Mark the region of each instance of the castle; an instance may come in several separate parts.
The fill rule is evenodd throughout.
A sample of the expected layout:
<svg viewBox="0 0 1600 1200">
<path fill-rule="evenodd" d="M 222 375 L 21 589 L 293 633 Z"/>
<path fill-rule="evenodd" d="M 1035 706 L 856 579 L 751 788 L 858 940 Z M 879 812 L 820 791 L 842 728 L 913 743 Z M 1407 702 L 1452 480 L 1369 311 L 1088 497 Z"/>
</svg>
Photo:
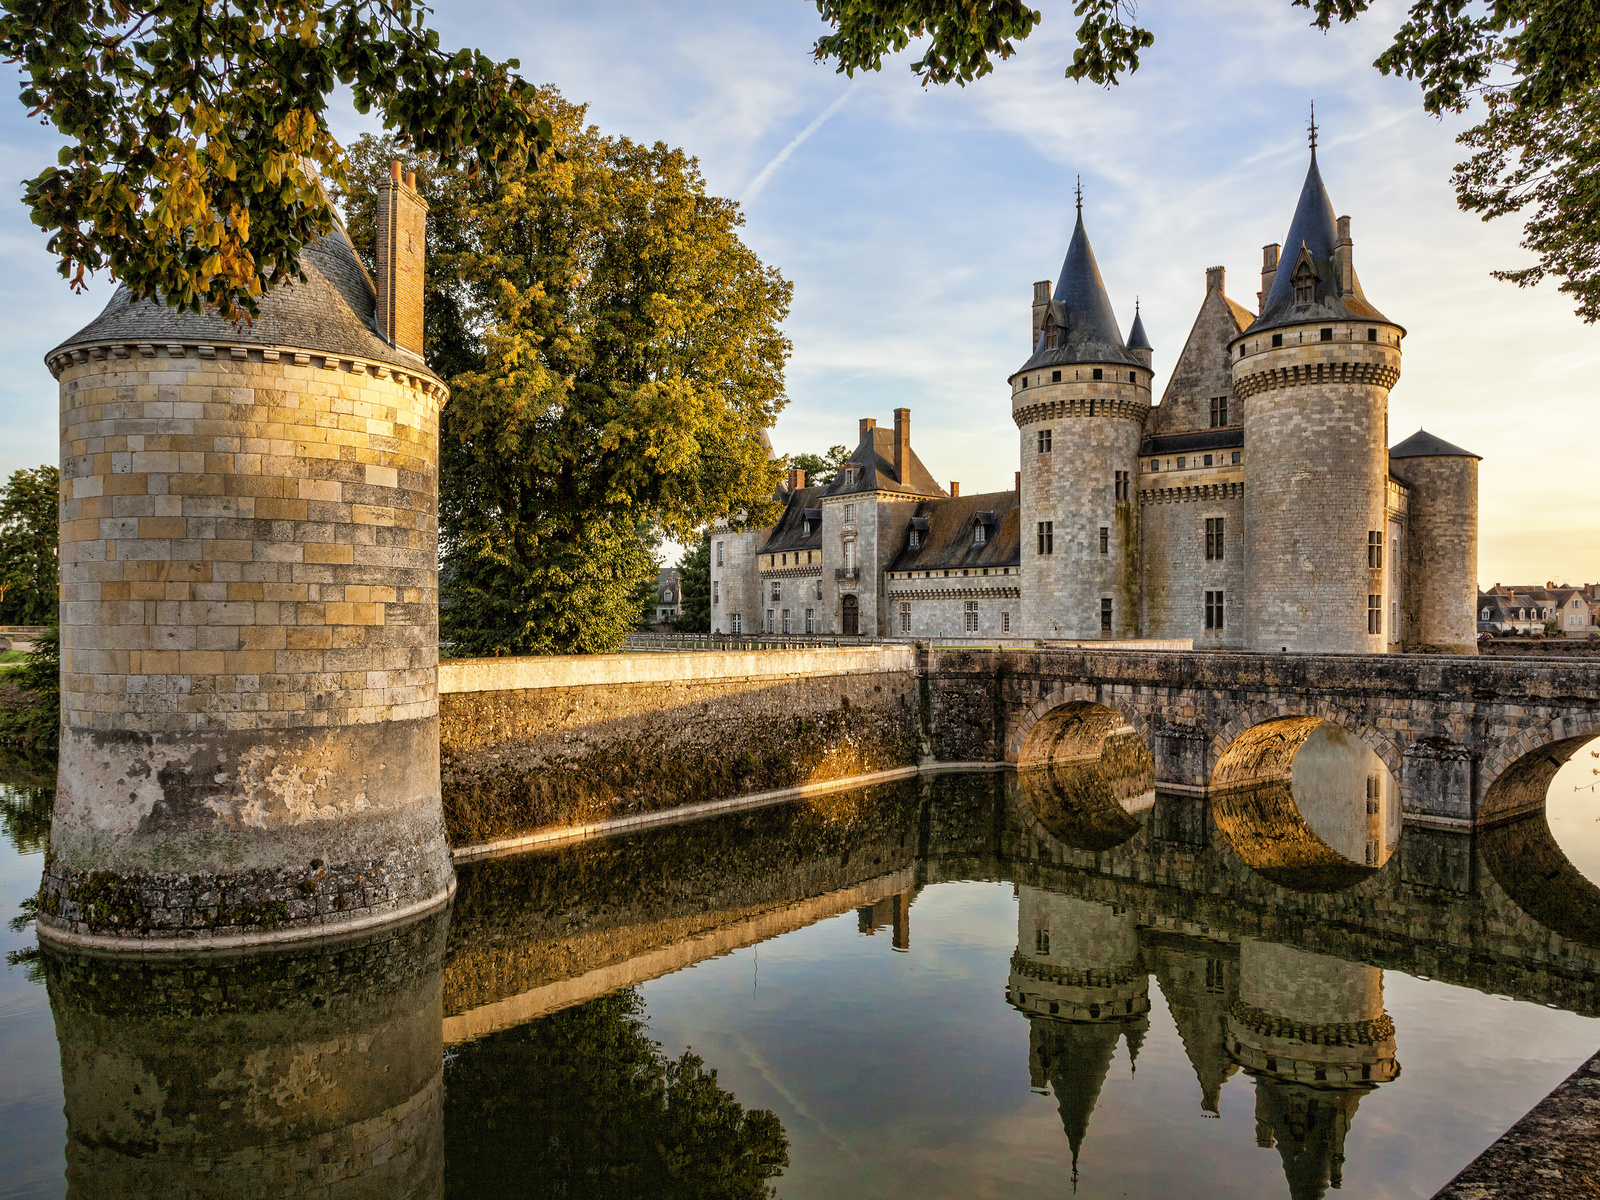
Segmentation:
<svg viewBox="0 0 1600 1200">
<path fill-rule="evenodd" d="M 772 528 L 741 530 L 725 522 L 712 529 L 712 632 L 1055 640 L 1187 639 L 1197 648 L 1316 652 L 1476 652 L 1477 456 L 1422 431 L 1388 447 L 1388 396 L 1399 376 L 1404 330 L 1368 301 L 1355 271 L 1349 217 L 1336 218 L 1319 172 L 1313 133 L 1310 166 L 1284 242 L 1266 246 L 1256 313 L 1227 298 L 1222 267 L 1205 270 L 1205 297 L 1158 406 L 1152 403 L 1153 352 L 1138 311 L 1124 341 L 1085 229 L 1079 195 L 1077 221 L 1057 283 L 1034 283 L 1030 357 L 1008 378 L 1021 465 L 1012 491 L 963 496 L 941 488 L 911 447 L 909 409 L 896 409 L 892 430 L 863 418 L 855 450 L 827 486 L 807 486 L 802 472 L 790 470 L 777 494 L 783 514 Z"/>
</svg>

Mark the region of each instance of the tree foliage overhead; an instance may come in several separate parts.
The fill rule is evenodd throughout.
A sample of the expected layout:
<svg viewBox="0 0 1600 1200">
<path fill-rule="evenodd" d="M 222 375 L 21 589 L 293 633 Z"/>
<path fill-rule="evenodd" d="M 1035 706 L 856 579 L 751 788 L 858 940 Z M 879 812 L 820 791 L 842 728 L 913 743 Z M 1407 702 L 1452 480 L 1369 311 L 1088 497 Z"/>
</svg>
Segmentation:
<svg viewBox="0 0 1600 1200">
<path fill-rule="evenodd" d="M 344 155 L 327 128 L 326 105 L 335 88 L 347 87 L 359 112 L 375 110 L 398 139 L 451 164 L 465 159 L 473 171 L 547 148 L 551 132 L 527 104 L 533 89 L 513 73 L 517 62 L 496 63 L 475 51 L 446 52 L 424 21 L 430 10 L 412 0 L 7 0 L 0 4 L 0 54 L 22 67 L 21 103 L 67 138 L 56 163 L 25 183 L 33 222 L 47 230 L 60 273 L 82 288 L 85 272 L 105 268 L 136 295 L 198 311 L 207 305 L 230 317 L 255 312 L 262 291 L 298 277 L 301 248 L 330 230 L 333 216 L 316 174 L 343 181 Z"/>
<path fill-rule="evenodd" d="M 1600 318 L 1600 151 L 1595 96 L 1600 93 L 1600 0 L 1414 0 L 1390 45 L 1373 63 L 1380 71 L 1418 81 L 1426 111 L 1436 115 L 1467 110 L 1476 98 L 1487 102 L 1488 118 L 1459 139 L 1478 152 L 1455 170 L 1459 204 L 1487 220 L 1533 208 L 1525 221 L 1523 246 L 1540 256 L 1535 267 L 1493 273 L 1525 287 L 1549 275 L 1564 280 L 1561 289 L 1577 297 L 1577 313 L 1589 323 Z M 923 56 L 910 65 L 926 84 L 967 83 L 984 76 L 1043 22 L 1043 14 L 1016 0 L 814 0 L 823 19 L 833 28 L 813 46 L 816 60 L 837 62 L 840 72 L 881 69 L 882 58 L 926 37 Z M 1077 46 L 1065 77 L 1110 86 L 1139 66 L 1140 51 L 1154 45 L 1154 32 L 1138 24 L 1135 0 L 1075 0 Z M 1368 10 L 1371 0 L 1289 0 L 1310 12 L 1312 26 L 1323 30 L 1355 20 Z"/>
<path fill-rule="evenodd" d="M 441 426 L 441 551 L 444 637 L 466 654 L 612 651 L 637 624 L 654 583 L 654 534 L 687 541 L 718 518 L 770 523 L 778 472 L 759 436 L 782 409 L 789 285 L 738 239 L 743 217 L 734 202 L 707 195 L 697 164 L 680 150 L 604 136 L 554 90 L 542 90 L 535 101 L 563 150 L 564 160 L 534 171 L 510 165 L 497 180 L 473 179 L 378 140 L 356 145 L 346 207 L 356 244 L 369 246 L 374 225 L 369 193 L 393 156 L 406 158 L 430 207 L 424 350 L 453 389 Z"/>
<path fill-rule="evenodd" d="M 58 600 L 58 535 L 59 469 L 51 464 L 14 471 L 0 492 L 0 625 L 41 626 L 55 624 Z"/>
<path fill-rule="evenodd" d="M 790 465 L 806 472 L 806 486 L 825 486 L 833 481 L 839 469 L 849 457 L 850 450 L 843 445 L 836 445 L 829 448 L 826 454 L 822 455 L 806 452 L 794 455 L 789 460 Z"/>
</svg>

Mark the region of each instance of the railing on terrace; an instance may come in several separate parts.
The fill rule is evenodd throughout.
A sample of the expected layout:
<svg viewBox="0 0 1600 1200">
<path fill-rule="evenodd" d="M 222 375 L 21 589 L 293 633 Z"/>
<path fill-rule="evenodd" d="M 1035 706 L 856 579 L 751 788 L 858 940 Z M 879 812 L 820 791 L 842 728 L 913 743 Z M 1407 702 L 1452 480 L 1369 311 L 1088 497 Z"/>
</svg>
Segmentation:
<svg viewBox="0 0 1600 1200">
<path fill-rule="evenodd" d="M 835 569 L 835 576 L 836 580 L 857 580 L 860 576 L 860 568 L 857 566 L 839 567 Z"/>
<path fill-rule="evenodd" d="M 935 648 L 1011 648 L 1024 649 L 1047 648 L 1159 649 L 1186 650 L 1192 648 L 1188 639 L 1158 639 L 1067 642 L 1019 638 L 972 635 L 899 636 L 891 637 L 749 633 L 733 634 L 640 632 L 627 635 L 625 650 L 634 651 L 744 650 L 795 649 L 905 644 L 930 645 Z"/>
</svg>

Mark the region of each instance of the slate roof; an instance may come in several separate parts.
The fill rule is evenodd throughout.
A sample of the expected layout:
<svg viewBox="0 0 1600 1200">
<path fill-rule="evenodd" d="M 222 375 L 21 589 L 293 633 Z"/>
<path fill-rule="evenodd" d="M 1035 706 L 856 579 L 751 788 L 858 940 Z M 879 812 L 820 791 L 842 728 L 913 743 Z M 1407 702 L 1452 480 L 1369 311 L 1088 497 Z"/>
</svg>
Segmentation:
<svg viewBox="0 0 1600 1200">
<path fill-rule="evenodd" d="M 1141 442 L 1140 457 L 1199 451 L 1239 448 L 1244 445 L 1244 432 L 1242 427 L 1235 426 L 1214 429 L 1148 437 Z"/>
<path fill-rule="evenodd" d="M 1149 342 L 1139 309 L 1136 304 L 1136 315 L 1126 342 L 1127 348 L 1131 350 L 1154 350 Z"/>
<path fill-rule="evenodd" d="M 1389 458 L 1438 457 L 1457 456 L 1481 459 L 1481 457 L 1445 441 L 1419 428 L 1417 432 L 1390 449 Z"/>
<path fill-rule="evenodd" d="M 899 480 L 894 471 L 894 429 L 889 427 L 874 427 L 861 442 L 822 494 L 832 496 L 878 491 L 906 493 L 917 495 L 944 496 L 945 492 L 911 449 L 906 481 Z M 850 467 L 857 467 L 860 478 L 853 481 Z"/>
<path fill-rule="evenodd" d="M 119 288 L 100 315 L 46 355 L 47 361 L 65 348 L 107 342 L 138 343 L 206 343 L 259 345 L 357 357 L 436 377 L 420 356 L 386 342 L 377 330 L 375 287 L 343 230 L 338 227 L 329 235 L 306 247 L 300 258 L 307 282 L 282 284 L 261 298 L 260 315 L 251 322 L 230 323 L 216 314 L 183 312 L 151 301 L 133 302 L 126 288 Z"/>
<path fill-rule="evenodd" d="M 1333 209 L 1324 185 L 1313 148 L 1309 167 L 1288 233 L 1283 242 L 1279 262 L 1261 314 L 1245 329 L 1246 334 L 1288 325 L 1324 320 L 1368 320 L 1390 322 L 1366 300 L 1358 278 L 1353 278 L 1353 296 L 1342 297 L 1334 258 L 1337 230 Z M 1314 303 L 1296 304 L 1293 278 L 1303 250 L 1308 253 L 1317 278 Z"/>
<path fill-rule="evenodd" d="M 820 512 L 814 507 L 826 489 L 821 485 L 794 490 L 788 493 L 784 510 L 766 542 L 759 549 L 758 554 L 764 554 L 802 549 L 821 549 L 822 541 Z M 807 516 L 812 518 L 811 532 L 806 533 Z"/>
<path fill-rule="evenodd" d="M 1020 509 L 1017 491 L 1013 491 L 923 500 L 913 515 L 913 527 L 918 529 L 920 546 L 911 550 L 908 535 L 903 538 L 899 552 L 888 568 L 891 572 L 1020 566 Z M 980 516 L 986 517 L 986 541 L 974 545 L 972 526 Z"/>
<path fill-rule="evenodd" d="M 1080 208 L 1077 221 L 1052 299 L 1046 326 L 1053 320 L 1060 330 L 1055 348 L 1046 348 L 1047 334 L 1042 332 L 1033 355 L 1018 371 L 1042 367 L 1089 363 L 1118 363 L 1134 366 L 1144 366 L 1127 351 L 1085 229 Z"/>
</svg>

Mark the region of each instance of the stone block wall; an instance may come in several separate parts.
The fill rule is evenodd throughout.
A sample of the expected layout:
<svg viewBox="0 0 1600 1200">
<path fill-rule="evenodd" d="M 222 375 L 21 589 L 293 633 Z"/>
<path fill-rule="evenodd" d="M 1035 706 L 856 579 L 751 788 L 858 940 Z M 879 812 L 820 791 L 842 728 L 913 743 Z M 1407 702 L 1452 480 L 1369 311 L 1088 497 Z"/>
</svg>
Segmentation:
<svg viewBox="0 0 1600 1200">
<path fill-rule="evenodd" d="M 446 661 L 441 668 L 441 765 L 447 829 L 453 846 L 476 844 L 536 831 L 914 765 L 921 754 L 916 650 L 911 645 L 839 649 Z"/>
<path fill-rule="evenodd" d="M 1173 486 L 1163 472 L 1143 476 L 1140 502 L 1144 635 L 1155 638 L 1191 637 L 1199 649 L 1243 649 L 1246 643 L 1245 561 L 1248 551 L 1245 529 L 1242 469 L 1234 467 L 1232 480 L 1219 473 L 1217 481 Z M 1205 591 L 1224 592 L 1224 622 L 1222 630 L 1205 629 Z M 1206 559 L 1206 519 L 1223 519 L 1223 559 Z"/>
<path fill-rule="evenodd" d="M 1390 460 L 1393 473 L 1407 483 L 1411 490 L 1404 593 L 1407 612 L 1405 648 L 1409 652 L 1477 653 L 1476 631 L 1478 535 L 1478 459 L 1468 455 L 1414 457 Z"/>
<path fill-rule="evenodd" d="M 451 875 L 437 807 L 437 429 L 444 389 L 436 380 L 377 362 L 260 346 L 115 344 L 74 349 L 57 361 L 62 397 L 61 585 L 63 726 L 60 787 L 41 900 L 41 926 L 78 935 L 218 938 L 376 917 L 444 897 Z"/>
</svg>

